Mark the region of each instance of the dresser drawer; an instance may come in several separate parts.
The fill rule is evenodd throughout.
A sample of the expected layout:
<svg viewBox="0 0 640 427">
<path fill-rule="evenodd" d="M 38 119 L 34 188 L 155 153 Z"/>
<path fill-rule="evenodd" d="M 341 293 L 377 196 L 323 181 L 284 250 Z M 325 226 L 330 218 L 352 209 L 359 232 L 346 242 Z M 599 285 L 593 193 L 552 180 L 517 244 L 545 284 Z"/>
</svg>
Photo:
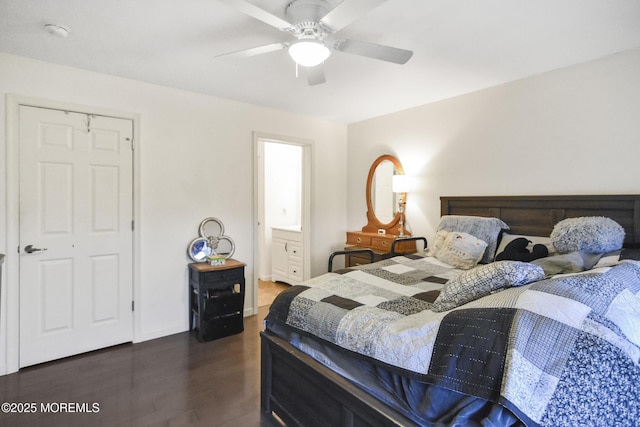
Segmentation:
<svg viewBox="0 0 640 427">
<path fill-rule="evenodd" d="M 395 252 L 404 254 L 407 253 L 415 253 L 417 250 L 417 248 L 415 240 L 412 240 L 408 241 L 398 241 L 395 246 Z"/>
<path fill-rule="evenodd" d="M 353 233 L 347 232 L 347 244 L 350 245 L 363 246 L 367 246 L 367 247 L 371 245 L 371 238 L 370 236 L 364 235 L 357 233 Z"/>
<path fill-rule="evenodd" d="M 372 237 L 371 240 L 371 247 L 375 249 L 385 250 L 386 251 L 390 251 L 393 240 L 393 238 L 379 237 Z"/>
<path fill-rule="evenodd" d="M 369 264 L 371 259 L 367 256 L 353 255 L 347 255 L 346 258 L 345 267 L 355 267 L 361 265 Z"/>
</svg>

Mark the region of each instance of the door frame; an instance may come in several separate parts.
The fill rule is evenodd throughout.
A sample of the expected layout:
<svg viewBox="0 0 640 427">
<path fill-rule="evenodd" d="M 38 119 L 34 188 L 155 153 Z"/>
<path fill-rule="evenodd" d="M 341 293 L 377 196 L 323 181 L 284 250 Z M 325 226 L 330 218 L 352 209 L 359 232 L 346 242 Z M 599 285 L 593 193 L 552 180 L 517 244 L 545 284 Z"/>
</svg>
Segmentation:
<svg viewBox="0 0 640 427">
<path fill-rule="evenodd" d="M 132 120 L 134 144 L 133 157 L 133 218 L 135 226 L 133 232 L 133 275 L 132 280 L 134 301 L 140 301 L 141 276 L 141 184 L 140 173 L 141 169 L 140 142 L 140 114 L 104 108 L 12 94 L 8 94 L 6 98 L 7 149 L 6 160 L 7 185 L 6 190 L 7 203 L 6 220 L 7 251 L 5 263 L 6 283 L 2 284 L 0 299 L 0 319 L 0 342 L 0 349 L 4 350 L 0 355 L 0 375 L 16 372 L 19 368 L 19 293 L 19 236 L 19 106 L 27 106 L 85 113 Z M 140 325 L 140 310 L 133 310 L 133 342 L 137 342 L 141 336 Z"/>
<path fill-rule="evenodd" d="M 258 311 L 258 287 L 261 241 L 260 230 L 260 223 L 264 221 L 264 201 L 261 202 L 260 196 L 264 196 L 264 143 L 268 142 L 295 145 L 302 147 L 302 243 L 304 280 L 310 279 L 311 257 L 311 215 L 312 181 L 312 160 L 314 145 L 312 140 L 291 137 L 260 132 L 253 132 L 254 146 L 254 190 L 254 262 L 253 305 L 252 310 L 255 315 Z"/>
</svg>

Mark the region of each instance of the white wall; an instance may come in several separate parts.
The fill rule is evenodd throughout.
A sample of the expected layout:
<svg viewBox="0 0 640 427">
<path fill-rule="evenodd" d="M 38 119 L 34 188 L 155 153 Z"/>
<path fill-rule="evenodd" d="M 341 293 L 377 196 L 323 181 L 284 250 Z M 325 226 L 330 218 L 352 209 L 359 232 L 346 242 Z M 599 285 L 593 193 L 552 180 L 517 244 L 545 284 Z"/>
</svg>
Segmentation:
<svg viewBox="0 0 640 427">
<path fill-rule="evenodd" d="M 264 149 L 265 170 L 264 177 L 265 193 L 264 197 L 265 207 L 264 244 L 258 273 L 258 277 L 264 280 L 270 280 L 271 274 L 271 250 L 272 226 L 302 226 L 302 160 L 303 150 L 301 146 L 282 143 L 265 142 Z"/>
<path fill-rule="evenodd" d="M 141 116 L 140 138 L 136 155 L 141 156 L 141 243 L 141 257 L 135 260 L 141 267 L 140 300 L 135 303 L 140 320 L 136 339 L 143 340 L 187 330 L 187 244 L 197 236 L 199 222 L 208 215 L 219 218 L 225 223 L 225 233 L 233 238 L 236 244 L 235 258 L 246 263 L 247 292 L 245 310 L 254 305 L 254 226 L 253 131 L 314 141 L 312 172 L 312 274 L 323 273 L 328 254 L 343 242 L 346 218 L 346 125 L 217 98 L 4 54 L 0 54 L 0 95 L 14 94 L 135 113 Z M 2 119 L 0 126 L 0 199 L 6 207 L 7 196 L 6 157 L 6 122 Z M 7 234 L 16 230 L 7 230 L 7 211 L 3 208 L 0 212 L 0 253 L 7 253 L 9 258 L 4 270 L 18 264 L 15 250 L 7 247 Z M 0 370 L 6 359 L 6 288 L 10 285 L 3 280 L 0 301 L 2 325 L 0 329 Z M 4 101 L 0 106 L 0 117 L 6 117 Z"/>
<path fill-rule="evenodd" d="M 403 165 L 406 174 L 415 176 L 417 188 L 407 196 L 407 218 L 414 235 L 431 238 L 438 223 L 440 208 L 439 196 L 565 194 L 640 194 L 640 48 L 587 63 L 529 78 L 470 94 L 349 125 L 348 142 L 348 229 L 359 230 L 366 222 L 365 185 L 369 166 L 379 155 L 387 153 L 396 155 Z"/>
<path fill-rule="evenodd" d="M 271 143 L 265 143 L 265 218 L 268 226 L 293 226 L 302 224 L 301 209 L 302 205 L 301 194 L 302 164 L 302 147 L 294 145 Z"/>
</svg>

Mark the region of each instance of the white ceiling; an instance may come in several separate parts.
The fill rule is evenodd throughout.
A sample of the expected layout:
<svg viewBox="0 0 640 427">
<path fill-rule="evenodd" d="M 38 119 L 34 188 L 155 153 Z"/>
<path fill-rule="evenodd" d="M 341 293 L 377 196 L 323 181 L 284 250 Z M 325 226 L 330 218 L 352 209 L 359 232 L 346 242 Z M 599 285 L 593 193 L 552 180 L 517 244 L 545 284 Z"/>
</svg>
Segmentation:
<svg viewBox="0 0 640 427">
<path fill-rule="evenodd" d="M 388 0 L 338 32 L 339 37 L 372 42 L 414 51 L 414 57 L 403 66 L 335 51 L 325 64 L 326 83 L 310 87 L 303 72 L 297 78 L 295 66 L 285 50 L 247 58 L 214 58 L 220 54 L 279 41 L 291 42 L 292 36 L 241 13 L 217 0 L 0 0 L 0 51 L 46 61 L 250 103 L 346 123 L 357 121 L 424 104 L 635 48 L 640 47 L 640 0 Z M 290 0 L 248 0 L 284 19 L 284 9 Z M 71 31 L 66 38 L 53 37 L 42 28 L 46 21 L 68 26 Z M 333 7 L 341 0 L 328 0 Z"/>
</svg>

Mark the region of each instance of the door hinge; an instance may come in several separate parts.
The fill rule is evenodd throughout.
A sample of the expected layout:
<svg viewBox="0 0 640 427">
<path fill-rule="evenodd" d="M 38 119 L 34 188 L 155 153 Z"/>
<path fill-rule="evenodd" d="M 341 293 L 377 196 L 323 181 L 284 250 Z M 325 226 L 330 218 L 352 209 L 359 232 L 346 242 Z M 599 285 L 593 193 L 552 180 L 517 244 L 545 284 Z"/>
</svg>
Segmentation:
<svg viewBox="0 0 640 427">
<path fill-rule="evenodd" d="M 135 223 L 135 222 L 133 219 L 131 222 L 131 230 L 134 231 Z"/>
<path fill-rule="evenodd" d="M 131 310 L 134 311 L 135 307 L 134 308 L 135 303 L 132 299 L 131 308 Z"/>
</svg>

